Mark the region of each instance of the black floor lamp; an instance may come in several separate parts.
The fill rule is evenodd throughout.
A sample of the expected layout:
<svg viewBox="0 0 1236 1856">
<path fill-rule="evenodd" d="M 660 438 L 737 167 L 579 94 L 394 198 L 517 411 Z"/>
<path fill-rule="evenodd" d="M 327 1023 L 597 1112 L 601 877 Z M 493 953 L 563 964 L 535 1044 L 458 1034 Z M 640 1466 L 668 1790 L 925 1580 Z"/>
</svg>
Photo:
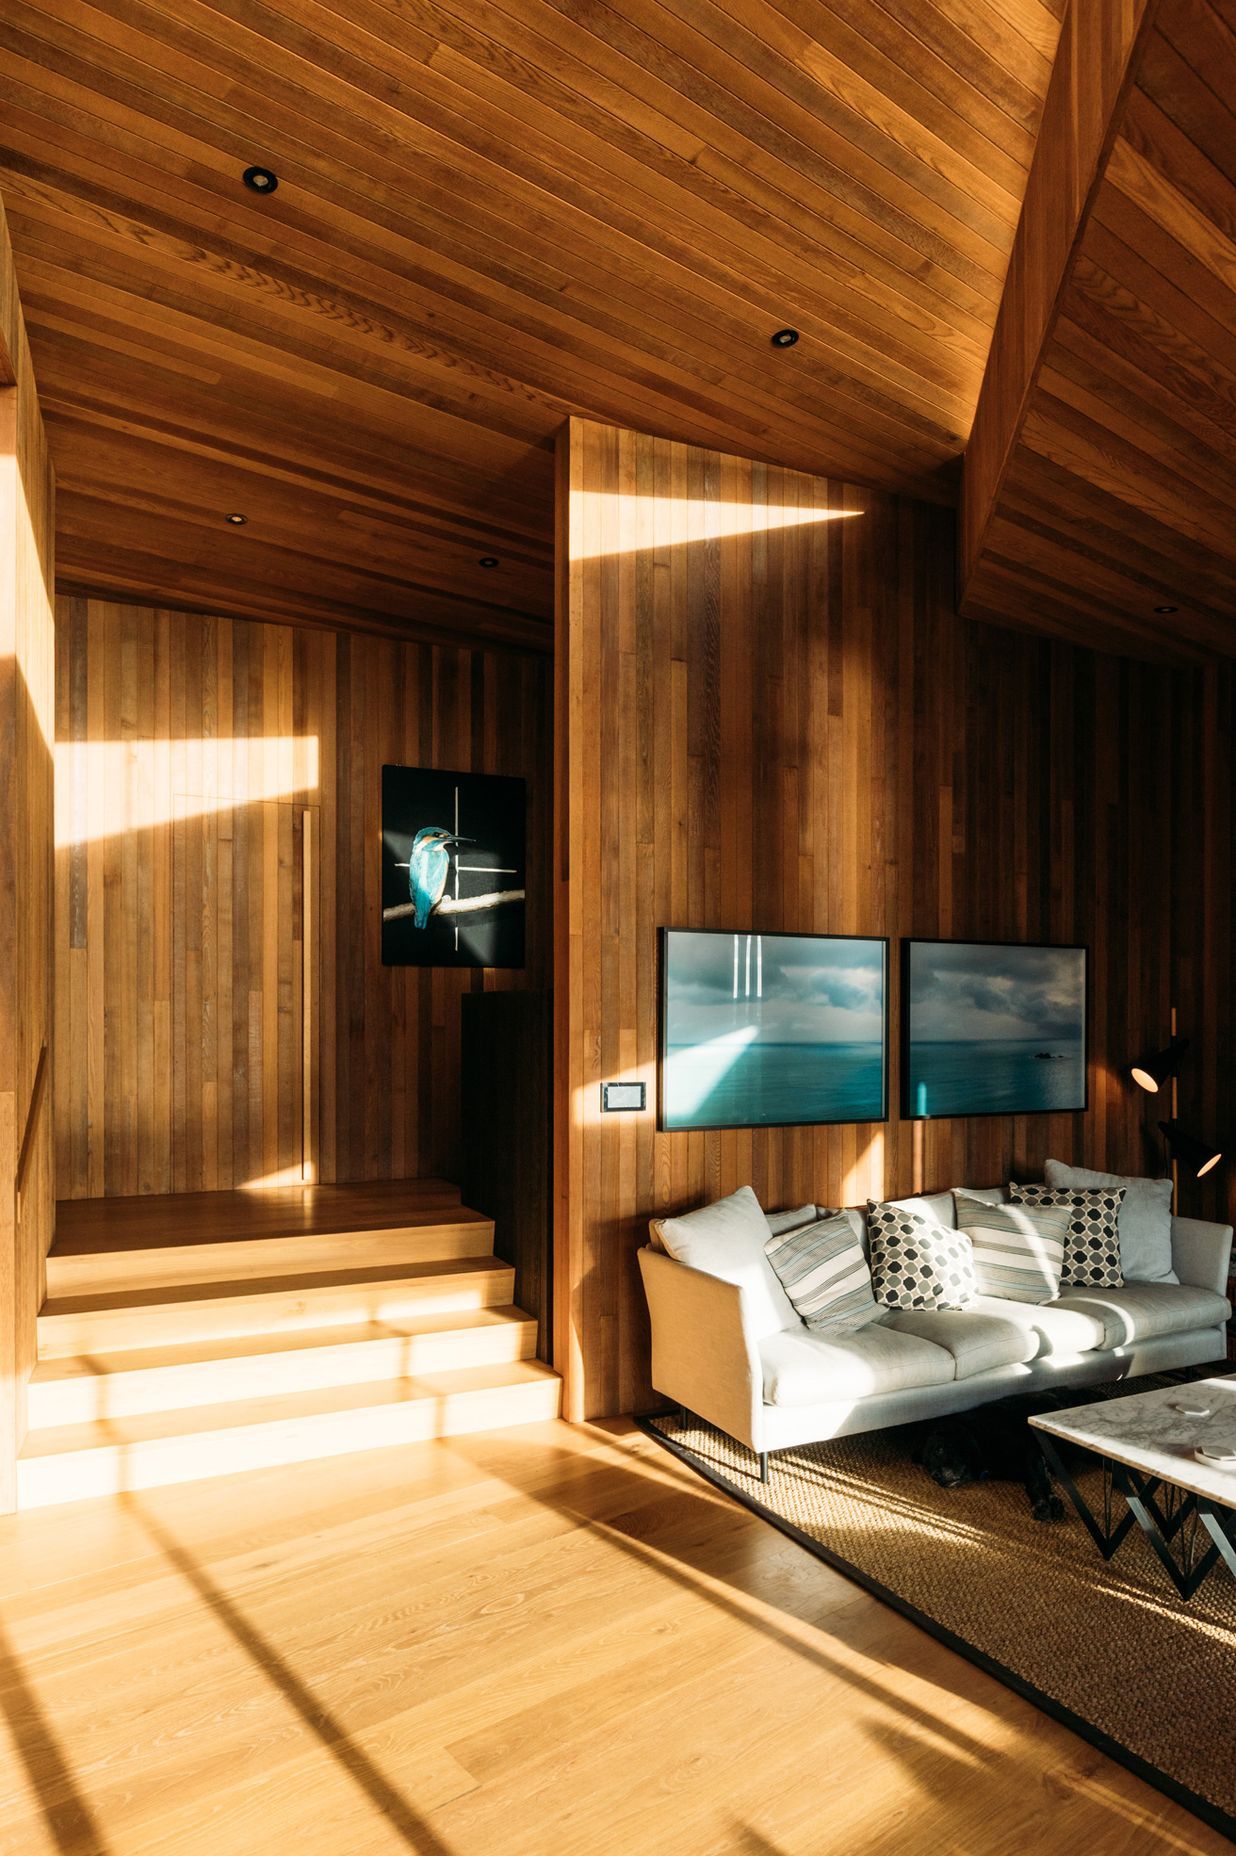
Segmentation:
<svg viewBox="0 0 1236 1856">
<path fill-rule="evenodd" d="M 1174 1205 L 1177 1197 L 1180 1171 L 1192 1179 L 1200 1179 L 1213 1172 L 1223 1158 L 1222 1146 L 1182 1127 L 1178 1119 L 1178 1097 L 1177 1076 L 1181 1058 L 1189 1047 L 1188 1039 L 1178 1038 L 1176 1008 L 1172 1006 L 1169 1043 L 1161 1050 L 1140 1059 L 1129 1068 L 1133 1080 L 1148 1093 L 1158 1093 L 1166 1083 L 1170 1084 L 1170 1115 L 1158 1124 L 1166 1140 L 1170 1160 Z"/>
</svg>

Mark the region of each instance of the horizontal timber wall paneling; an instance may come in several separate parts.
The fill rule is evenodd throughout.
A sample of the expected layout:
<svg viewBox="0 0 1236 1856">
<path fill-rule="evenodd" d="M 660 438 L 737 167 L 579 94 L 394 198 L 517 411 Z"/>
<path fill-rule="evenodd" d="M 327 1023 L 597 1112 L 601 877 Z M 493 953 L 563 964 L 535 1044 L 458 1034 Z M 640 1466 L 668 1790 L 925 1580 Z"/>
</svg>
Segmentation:
<svg viewBox="0 0 1236 1856">
<path fill-rule="evenodd" d="M 52 1145 L 48 1082 L 51 1034 L 52 734 L 54 635 L 54 486 L 3 211 L 0 207 L 0 1513 L 15 1506 L 14 1464 L 25 1430 L 24 1388 L 35 1359 L 35 1319 L 43 1294 L 45 1258 L 53 1236 Z"/>
<path fill-rule="evenodd" d="M 548 949 L 548 661 L 533 655 L 427 645 L 74 598 L 61 601 L 57 687 L 56 1108 L 57 1192 L 63 1198 L 226 1189 L 307 1163 L 323 1182 L 459 1174 L 460 995 L 477 987 L 544 987 Z M 380 947 L 380 775 L 384 761 L 523 776 L 530 787 L 528 965 L 522 973 L 383 968 Z"/>
<path fill-rule="evenodd" d="M 559 453 L 567 554 L 561 565 L 558 674 L 556 1230 L 558 1347 L 574 1415 L 606 1415 L 650 1405 L 646 1318 L 635 1259 L 651 1213 L 684 1209 L 750 1181 L 766 1206 L 843 1201 L 1037 1173 L 1047 1155 L 1140 1172 L 1163 1166 L 1154 1124 L 1162 1110 L 1124 1079 L 1129 1058 L 1166 1028 L 1173 991 L 1196 1051 L 1181 1080 L 1181 1115 L 1221 1134 L 1231 1121 L 1231 672 L 1161 669 L 957 618 L 951 522 L 926 505 L 575 420 Z M 896 1036 L 888 1125 L 658 1135 L 653 1114 L 598 1115 L 602 1078 L 642 1076 L 656 1097 L 656 928 L 668 924 L 719 928 L 1089 942 L 1091 946 L 1091 1107 L 1085 1115 L 899 1122 Z M 1191 1188 L 1184 1209 L 1216 1212 L 1225 1186 Z"/>
</svg>

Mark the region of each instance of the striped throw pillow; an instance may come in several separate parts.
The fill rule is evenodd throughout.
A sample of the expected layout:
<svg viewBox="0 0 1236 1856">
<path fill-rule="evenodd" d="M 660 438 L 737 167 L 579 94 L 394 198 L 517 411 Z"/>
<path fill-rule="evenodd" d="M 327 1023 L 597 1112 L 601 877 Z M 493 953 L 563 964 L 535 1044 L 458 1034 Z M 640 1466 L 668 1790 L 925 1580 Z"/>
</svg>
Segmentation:
<svg viewBox="0 0 1236 1856">
<path fill-rule="evenodd" d="M 873 1294 L 869 1267 L 854 1225 L 844 1212 L 836 1212 L 772 1237 L 764 1246 L 769 1262 L 806 1326 L 814 1332 L 854 1330 L 875 1319 L 881 1312 Z"/>
<path fill-rule="evenodd" d="M 1070 1214 L 1067 1208 L 1037 1208 L 1022 1204 L 994 1204 L 962 1190 L 953 1191 L 958 1228 L 969 1236 L 979 1294 L 1027 1303 L 1042 1304 L 1055 1299 L 1059 1293 Z"/>
</svg>

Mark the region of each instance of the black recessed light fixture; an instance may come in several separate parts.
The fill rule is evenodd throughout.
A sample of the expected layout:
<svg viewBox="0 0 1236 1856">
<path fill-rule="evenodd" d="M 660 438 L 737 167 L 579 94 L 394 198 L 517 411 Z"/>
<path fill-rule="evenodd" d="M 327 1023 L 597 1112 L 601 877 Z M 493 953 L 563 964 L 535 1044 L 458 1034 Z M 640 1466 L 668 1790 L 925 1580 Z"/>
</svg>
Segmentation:
<svg viewBox="0 0 1236 1856">
<path fill-rule="evenodd" d="M 246 524 L 248 518 L 242 513 L 234 512 L 226 515 L 226 521 L 231 525 L 238 526 L 242 526 Z"/>
<path fill-rule="evenodd" d="M 1168 604 L 1162 604 L 1154 607 L 1154 612 L 1159 615 L 1166 615 L 1175 614 L 1179 609 L 1176 605 Z"/>
<path fill-rule="evenodd" d="M 770 339 L 773 346 L 779 348 L 787 348 L 797 344 L 800 338 L 798 330 L 790 327 L 785 327 L 774 332 Z"/>
<path fill-rule="evenodd" d="M 259 166 L 250 166 L 244 172 L 242 178 L 245 185 L 257 193 L 266 195 L 274 193 L 278 186 L 278 177 L 272 170 Z"/>
<path fill-rule="evenodd" d="M 481 568 L 488 569 L 496 569 L 499 565 L 499 558 L 492 555 L 486 555 L 479 558 L 478 564 Z"/>
</svg>

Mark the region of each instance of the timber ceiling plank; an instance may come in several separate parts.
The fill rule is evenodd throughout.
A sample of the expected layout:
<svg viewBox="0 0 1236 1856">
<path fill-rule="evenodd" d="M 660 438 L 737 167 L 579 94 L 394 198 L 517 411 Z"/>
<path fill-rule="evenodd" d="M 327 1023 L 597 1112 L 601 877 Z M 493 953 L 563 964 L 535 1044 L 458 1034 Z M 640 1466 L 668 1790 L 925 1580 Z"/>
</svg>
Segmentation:
<svg viewBox="0 0 1236 1856">
<path fill-rule="evenodd" d="M 950 501 L 985 364 L 1060 26 L 1064 0 L 208 0 L 10 0 L 0 21 L 0 172 L 65 499 L 64 573 L 81 586 L 148 591 L 164 547 L 175 597 L 233 611 L 246 599 L 322 622 L 328 589 L 347 622 L 439 633 L 454 611 L 461 631 L 544 644 L 552 605 L 552 435 L 576 412 L 805 469 Z M 261 200 L 239 185 L 251 163 L 275 169 L 280 189 Z M 243 501 L 248 524 L 221 545 L 218 524 Z M 778 353 L 768 339 L 783 324 L 801 331 L 798 347 Z"/>
<path fill-rule="evenodd" d="M 1130 648 L 1165 657 L 1236 652 L 1236 97 L 1236 9 L 1207 0 L 1151 0 L 1112 116 L 1107 147 L 1089 197 L 999 482 L 982 469 L 987 525 L 963 572 L 963 611 L 1035 625 L 1046 587 L 1079 589 L 1074 635 L 1086 643 L 1126 634 Z M 980 493 L 967 468 L 968 534 L 977 535 Z"/>
</svg>

